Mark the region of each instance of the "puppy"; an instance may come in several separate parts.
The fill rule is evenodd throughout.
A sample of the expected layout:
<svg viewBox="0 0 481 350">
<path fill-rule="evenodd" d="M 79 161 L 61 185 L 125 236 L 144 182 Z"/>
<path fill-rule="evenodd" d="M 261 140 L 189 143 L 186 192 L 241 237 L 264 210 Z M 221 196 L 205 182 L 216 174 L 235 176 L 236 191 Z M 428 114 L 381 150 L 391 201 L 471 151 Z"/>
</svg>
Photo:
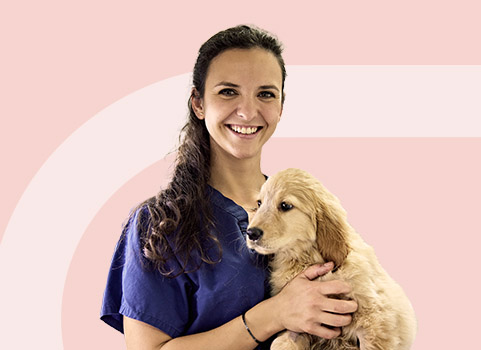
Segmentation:
<svg viewBox="0 0 481 350">
<path fill-rule="evenodd" d="M 310 173 L 297 169 L 287 169 L 276 174 L 268 179 L 261 189 L 258 202 L 259 207 L 251 218 L 247 232 L 247 246 L 261 254 L 274 254 L 270 260 L 271 276 L 270 283 L 275 296 L 290 280 L 310 265 L 333 261 L 336 267 L 333 272 L 321 277 L 322 280 L 340 279 L 350 283 L 353 292 L 347 296 L 358 303 L 358 310 L 354 313 L 351 324 L 343 328 L 341 336 L 330 340 L 304 334 L 293 336 L 292 332 L 283 332 L 272 344 L 271 349 L 376 350 L 409 350 L 416 333 L 416 319 L 412 306 L 401 288 L 385 271 L 379 263 L 372 248 L 365 243 L 362 239 L 346 221 L 346 213 L 337 198 L 329 192 Z"/>
</svg>

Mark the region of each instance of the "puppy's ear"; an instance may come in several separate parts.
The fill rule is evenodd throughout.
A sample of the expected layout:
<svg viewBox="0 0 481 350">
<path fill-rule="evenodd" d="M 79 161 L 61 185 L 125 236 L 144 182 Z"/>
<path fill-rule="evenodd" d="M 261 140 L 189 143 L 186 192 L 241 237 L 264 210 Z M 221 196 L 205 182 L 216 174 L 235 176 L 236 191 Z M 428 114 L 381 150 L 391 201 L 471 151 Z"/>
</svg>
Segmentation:
<svg viewBox="0 0 481 350">
<path fill-rule="evenodd" d="M 326 196 L 328 198 L 319 198 L 317 213 L 317 242 L 320 253 L 326 262 L 333 261 L 338 268 L 343 262 L 347 256 L 350 250 L 347 240 L 349 228 L 346 218 L 346 214 L 344 210 L 340 205 L 335 197 L 330 194 L 323 193 L 322 196 Z"/>
</svg>

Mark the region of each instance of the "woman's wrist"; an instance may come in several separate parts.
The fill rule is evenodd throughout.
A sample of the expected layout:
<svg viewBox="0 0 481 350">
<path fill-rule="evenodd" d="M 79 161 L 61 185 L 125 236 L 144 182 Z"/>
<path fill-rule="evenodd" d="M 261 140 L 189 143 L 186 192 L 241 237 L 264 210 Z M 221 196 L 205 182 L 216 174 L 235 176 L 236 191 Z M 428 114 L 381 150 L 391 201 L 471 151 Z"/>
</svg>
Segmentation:
<svg viewBox="0 0 481 350">
<path fill-rule="evenodd" d="M 251 337 L 257 344 L 261 344 L 261 341 L 260 341 L 255 337 L 247 324 L 245 317 L 245 313 L 241 315 L 241 318 L 243 322 L 245 328 L 248 333 Z"/>
<path fill-rule="evenodd" d="M 244 314 L 245 323 L 254 338 L 261 342 L 265 341 L 277 333 L 284 329 L 277 314 L 277 309 L 275 306 L 275 298 L 270 298 L 258 304 Z"/>
</svg>

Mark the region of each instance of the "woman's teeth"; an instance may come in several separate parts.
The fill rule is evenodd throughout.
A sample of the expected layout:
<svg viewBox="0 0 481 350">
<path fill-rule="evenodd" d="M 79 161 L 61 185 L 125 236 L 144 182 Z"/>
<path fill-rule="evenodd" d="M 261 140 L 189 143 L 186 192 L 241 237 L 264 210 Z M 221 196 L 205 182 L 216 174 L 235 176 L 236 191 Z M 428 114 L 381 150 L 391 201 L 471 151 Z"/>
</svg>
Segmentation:
<svg viewBox="0 0 481 350">
<path fill-rule="evenodd" d="M 258 131 L 258 127 L 242 127 L 231 125 L 230 126 L 231 130 L 235 131 L 237 133 L 247 135 L 253 134 Z"/>
</svg>

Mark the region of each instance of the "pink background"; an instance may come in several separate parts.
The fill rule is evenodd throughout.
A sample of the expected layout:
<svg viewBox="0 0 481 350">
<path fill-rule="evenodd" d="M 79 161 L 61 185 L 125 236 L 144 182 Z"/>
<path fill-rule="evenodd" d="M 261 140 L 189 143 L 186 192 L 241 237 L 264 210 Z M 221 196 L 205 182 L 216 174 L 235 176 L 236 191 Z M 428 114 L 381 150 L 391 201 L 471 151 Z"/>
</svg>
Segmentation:
<svg viewBox="0 0 481 350">
<path fill-rule="evenodd" d="M 247 0 L 235 6 L 221 1 L 169 4 L 153 2 L 121 3 L 112 1 L 71 3 L 60 1 L 26 1 L 0 5 L 0 29 L 2 46 L 0 81 L 2 126 L 0 135 L 2 168 L 0 222 L 0 249 L 4 231 L 24 191 L 50 156 L 73 133 L 100 111 L 126 96 L 149 85 L 190 71 L 199 45 L 217 31 L 239 23 L 254 23 L 277 34 L 285 44 L 285 60 L 288 65 L 477 65 L 481 64 L 479 8 L 478 1 L 346 1 L 342 2 L 310 1 L 285 5 Z M 469 334 L 476 334 L 480 310 L 477 262 L 480 230 L 478 224 L 481 173 L 479 161 L 481 138 L 276 138 L 265 147 L 264 169 L 267 174 L 286 167 L 301 167 L 314 173 L 330 190 L 338 195 L 348 211 L 351 223 L 376 250 L 382 264 L 404 288 L 412 301 L 418 316 L 419 332 L 413 349 L 473 348 Z M 61 322 L 51 327 L 62 335 L 64 349 L 86 349 L 124 348 L 122 336 L 97 319 L 109 262 L 122 223 L 131 207 L 156 192 L 168 172 L 168 162 L 159 154 L 158 161 L 132 178 L 104 203 L 89 225 L 71 258 L 62 298 Z M 12 323 L 3 316 L 1 334 L 23 330 L 27 339 L 31 328 L 43 318 L 31 310 L 24 316 L 25 324 Z M 22 348 L 20 344 L 0 343 L 5 348 Z M 42 283 L 64 282 L 47 278 Z M 21 305 L 22 299 L 5 301 Z M 321 121 L 308 127 L 323 127 Z M 40 227 L 39 236 L 48 228 Z"/>
</svg>

